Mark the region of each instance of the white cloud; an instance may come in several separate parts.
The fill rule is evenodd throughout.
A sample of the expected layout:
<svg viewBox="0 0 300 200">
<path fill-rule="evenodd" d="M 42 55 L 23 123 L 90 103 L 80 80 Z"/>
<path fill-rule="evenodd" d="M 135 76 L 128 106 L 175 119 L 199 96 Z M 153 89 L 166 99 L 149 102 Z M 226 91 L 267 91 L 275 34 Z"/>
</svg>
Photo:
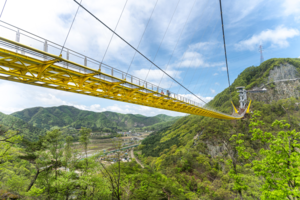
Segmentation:
<svg viewBox="0 0 300 200">
<path fill-rule="evenodd" d="M 206 50 L 210 47 L 216 43 L 206 42 L 200 42 L 198 43 L 194 43 L 196 44 L 189 45 L 189 49 L 190 51 L 201 50 Z"/>
<path fill-rule="evenodd" d="M 218 73 L 214 73 L 213 76 L 219 75 L 218 74 Z"/>
<path fill-rule="evenodd" d="M 215 84 L 216 85 L 220 85 L 217 81 Z"/>
<path fill-rule="evenodd" d="M 284 10 L 284 14 L 288 16 L 289 15 L 294 15 L 295 19 L 295 21 L 300 22 L 300 1 L 298 0 L 284 0 L 282 6 L 283 4 Z"/>
<path fill-rule="evenodd" d="M 214 89 L 210 89 L 211 93 L 214 94 L 215 94 L 216 91 Z"/>
<path fill-rule="evenodd" d="M 288 38 L 289 39 L 299 35 L 299 30 L 291 28 L 289 29 L 283 26 L 280 26 L 273 30 L 269 29 L 265 30 L 258 34 L 254 35 L 250 38 L 246 40 L 244 40 L 235 45 L 237 49 L 242 50 L 257 50 L 259 44 L 264 44 L 269 43 L 274 47 L 278 47 L 283 48 L 289 46 Z"/>
<path fill-rule="evenodd" d="M 226 67 L 222 67 L 221 70 L 222 71 L 227 71 L 227 68 Z"/>
<path fill-rule="evenodd" d="M 181 61 L 177 64 L 173 66 L 179 68 L 189 67 L 193 68 L 204 67 L 213 67 L 220 66 L 224 64 L 223 62 L 214 63 L 210 63 L 206 61 L 205 60 L 202 54 L 199 53 L 194 51 L 187 51 L 189 52 L 185 52 L 181 59 Z"/>
</svg>

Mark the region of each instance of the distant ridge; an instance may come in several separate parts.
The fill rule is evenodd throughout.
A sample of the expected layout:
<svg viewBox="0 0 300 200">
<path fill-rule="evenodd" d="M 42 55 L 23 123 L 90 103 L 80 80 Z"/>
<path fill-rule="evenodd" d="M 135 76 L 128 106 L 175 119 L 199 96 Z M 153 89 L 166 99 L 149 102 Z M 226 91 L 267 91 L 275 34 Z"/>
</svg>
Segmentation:
<svg viewBox="0 0 300 200">
<path fill-rule="evenodd" d="M 28 108 L 11 114 L 11 116 L 17 117 L 34 126 L 40 128 L 45 129 L 49 129 L 54 126 L 63 127 L 67 126 L 72 127 L 78 129 L 82 127 L 88 127 L 95 131 L 101 131 L 106 128 L 113 130 L 119 130 L 150 126 L 158 123 L 172 121 L 181 117 L 172 117 L 167 115 L 161 114 L 153 117 L 149 117 L 138 114 L 122 114 L 109 111 L 101 112 L 97 112 L 82 110 L 76 108 L 72 106 L 64 106 L 52 107 L 40 107 Z"/>
</svg>

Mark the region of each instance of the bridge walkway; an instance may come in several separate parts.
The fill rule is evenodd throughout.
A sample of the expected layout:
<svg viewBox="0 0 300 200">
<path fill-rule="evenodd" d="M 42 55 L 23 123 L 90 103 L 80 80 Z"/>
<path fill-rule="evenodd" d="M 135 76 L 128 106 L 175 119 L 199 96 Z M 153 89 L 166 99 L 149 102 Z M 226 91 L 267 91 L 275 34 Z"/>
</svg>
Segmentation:
<svg viewBox="0 0 300 200">
<path fill-rule="evenodd" d="M 62 47 L 57 44 L 18 28 L 14 27 L 8 27 L 0 24 L 1 31 L 0 34 L 0 79 L 5 80 L 59 90 L 102 98 L 162 109 L 190 114 L 229 120 L 235 120 L 241 118 L 241 116 L 234 116 L 219 112 L 215 110 L 203 107 L 201 103 L 196 102 L 174 93 L 168 95 L 166 90 L 155 85 L 99 62 L 69 49 L 64 49 L 63 55 L 58 56 L 49 52 L 57 53 Z M 14 32 L 16 36 L 16 42 L 1 35 L 3 28 L 7 29 Z M 33 41 L 43 43 L 36 47 L 42 47 L 42 50 L 27 45 L 20 42 L 21 34 L 23 39 L 24 43 L 33 43 Z M 84 64 L 79 64 L 82 60 Z M 164 94 L 160 93 L 164 90 Z"/>
</svg>

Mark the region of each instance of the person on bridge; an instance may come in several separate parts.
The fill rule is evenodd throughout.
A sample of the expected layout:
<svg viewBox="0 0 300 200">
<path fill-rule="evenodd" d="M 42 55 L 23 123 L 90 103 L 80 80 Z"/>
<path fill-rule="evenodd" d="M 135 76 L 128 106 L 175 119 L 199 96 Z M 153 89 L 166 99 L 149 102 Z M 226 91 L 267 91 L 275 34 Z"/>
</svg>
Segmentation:
<svg viewBox="0 0 300 200">
<path fill-rule="evenodd" d="M 168 97 L 170 97 L 170 91 L 168 89 L 167 92 Z"/>
<path fill-rule="evenodd" d="M 164 94 L 163 89 L 162 91 L 161 89 L 161 94 L 165 95 Z"/>
</svg>

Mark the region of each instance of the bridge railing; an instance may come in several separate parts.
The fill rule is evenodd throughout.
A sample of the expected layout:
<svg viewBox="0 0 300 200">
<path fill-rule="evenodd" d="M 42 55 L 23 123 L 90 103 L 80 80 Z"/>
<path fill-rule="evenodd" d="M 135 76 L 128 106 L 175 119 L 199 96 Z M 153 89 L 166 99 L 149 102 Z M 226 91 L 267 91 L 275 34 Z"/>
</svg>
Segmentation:
<svg viewBox="0 0 300 200">
<path fill-rule="evenodd" d="M 126 81 L 132 83 L 125 85 L 133 89 L 142 87 L 141 91 L 148 93 L 153 93 L 154 90 L 156 96 L 163 96 L 173 98 L 180 101 L 199 107 L 203 107 L 203 104 L 198 102 L 193 101 L 185 97 L 167 90 L 163 88 L 126 73 L 101 62 L 65 47 L 63 48 L 62 54 L 62 58 L 66 59 L 75 63 L 88 67 L 92 69 L 101 71 L 101 72 L 123 80 L 126 78 Z M 41 37 L 19 28 L 7 23 L 0 20 L 0 36 L 20 43 L 45 52 L 56 55 L 60 54 L 62 46 L 56 43 L 50 41 Z M 70 67 L 70 63 L 65 62 L 61 62 L 56 64 L 66 68 L 71 68 L 82 73 L 90 74 L 94 72 L 74 65 Z M 18 49 L 19 47 L 12 46 L 11 49 L 25 55 L 27 54 L 38 59 L 42 59 L 40 55 L 36 55 L 33 53 L 22 51 L 22 49 Z M 108 81 L 114 82 L 113 78 L 100 74 L 95 76 Z M 51 57 L 43 56 L 45 61 L 51 59 Z M 214 110 L 212 111 L 219 112 Z"/>
</svg>

